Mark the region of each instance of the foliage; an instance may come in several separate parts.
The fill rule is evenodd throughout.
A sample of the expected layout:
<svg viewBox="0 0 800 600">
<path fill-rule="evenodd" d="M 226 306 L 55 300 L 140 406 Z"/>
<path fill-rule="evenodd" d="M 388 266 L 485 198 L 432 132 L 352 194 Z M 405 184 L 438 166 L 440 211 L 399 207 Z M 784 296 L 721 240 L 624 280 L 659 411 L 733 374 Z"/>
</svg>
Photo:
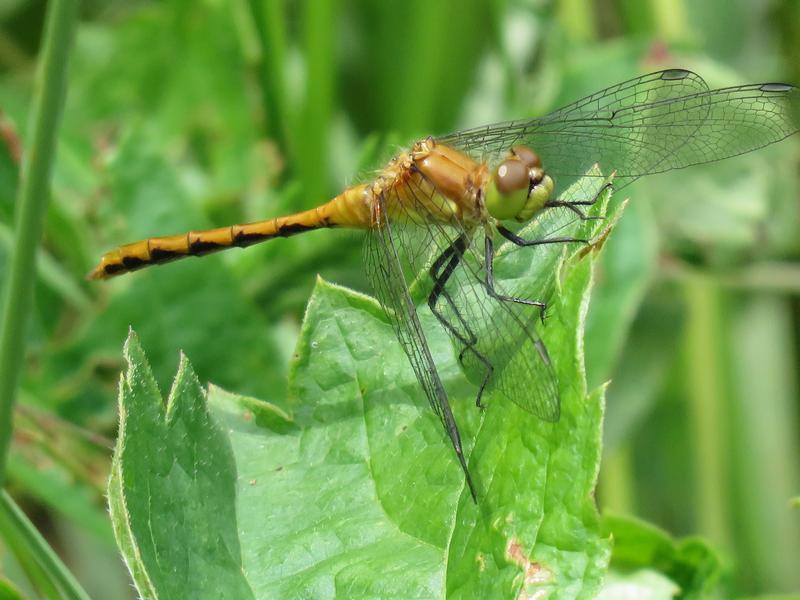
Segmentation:
<svg viewBox="0 0 800 600">
<path fill-rule="evenodd" d="M 722 560 L 716 553 L 703 539 L 696 537 L 675 541 L 665 532 L 634 518 L 611 514 L 606 514 L 603 519 L 602 531 L 614 539 L 614 550 L 612 567 L 618 570 L 631 571 L 642 569 L 650 569 L 659 571 L 678 586 L 682 598 L 707 598 L 714 590 L 723 570 Z"/>
<path fill-rule="evenodd" d="M 590 499 L 598 468 L 603 387 L 588 392 L 582 366 L 582 335 L 596 251 L 583 251 L 540 253 L 538 269 L 547 265 L 564 276 L 550 304 L 555 318 L 542 331 L 561 383 L 562 415 L 558 425 L 543 423 L 497 394 L 488 397 L 489 409 L 482 415 L 474 406 L 475 388 L 466 382 L 445 332 L 436 327 L 432 313 L 422 313 L 436 361 L 455 406 L 480 494 L 477 505 L 472 501 L 448 441 L 427 402 L 382 310 L 372 299 L 319 280 L 309 303 L 288 380 L 293 401 L 290 415 L 271 403 L 210 388 L 209 403 L 222 426 L 212 424 L 195 375 L 183 360 L 165 408 L 136 336 L 130 336 L 126 345 L 127 370 L 120 387 L 121 428 L 109 492 L 115 532 L 141 595 L 149 597 L 224 589 L 236 597 L 354 596 L 363 597 L 500 596 L 545 593 L 566 597 L 591 597 L 599 587 L 611 549 L 599 530 L 598 512 Z M 517 261 L 507 247 L 496 269 L 510 280 L 524 280 L 532 258 Z M 611 226 L 591 221 L 601 247 Z M 605 199 L 592 207 L 596 215 L 605 209 Z"/>
<path fill-rule="evenodd" d="M 234 404 L 256 396 L 298 419 L 296 345 L 310 333 L 300 325 L 307 300 L 356 298 L 314 277 L 368 293 L 361 271 L 359 237 L 344 231 L 320 232 L 145 272 L 100 286 L 81 279 L 102 251 L 135 238 L 259 219 L 312 206 L 375 168 L 415 136 L 539 113 L 636 74 L 674 65 L 697 70 L 714 87 L 751 81 L 800 81 L 800 12 L 794 0 L 678 2 L 568 2 L 461 2 L 457 11 L 421 0 L 340 3 L 298 2 L 170 0 L 157 3 L 84 3 L 73 54 L 45 234 L 31 277 L 35 292 L 26 342 L 15 432 L 8 464 L 9 489 L 61 552 L 93 597 L 129 595 L 126 571 L 117 562 L 102 490 L 111 462 L 106 439 L 116 437 L 115 393 L 118 373 L 126 367 L 119 350 L 132 325 L 139 333 L 158 384 L 165 390 L 184 350 L 201 382 L 211 381 L 232 393 L 211 392 Z M 798 462 L 798 225 L 797 139 L 709 168 L 647 178 L 623 191 L 632 201 L 594 266 L 592 298 L 585 324 L 586 377 L 591 391 L 608 382 L 598 505 L 646 519 L 677 535 L 702 535 L 732 559 L 721 578 L 722 597 L 797 591 L 798 511 L 788 506 L 800 489 Z M 33 73 L 44 3 L 16 0 L 0 10 L 0 271 L 5 281 L 18 181 L 18 151 L 30 152 Z M 632 573 L 612 569 L 608 584 L 638 582 L 666 594 L 684 584 L 648 567 Z M 2 553 L 2 569 L 25 596 L 35 596 L 30 572 Z M 432 423 L 420 457 L 449 455 Z M 461 401 L 468 429 L 478 416 Z M 448 488 L 461 480 L 447 465 Z M 484 418 L 499 416 L 497 399 Z"/>
</svg>

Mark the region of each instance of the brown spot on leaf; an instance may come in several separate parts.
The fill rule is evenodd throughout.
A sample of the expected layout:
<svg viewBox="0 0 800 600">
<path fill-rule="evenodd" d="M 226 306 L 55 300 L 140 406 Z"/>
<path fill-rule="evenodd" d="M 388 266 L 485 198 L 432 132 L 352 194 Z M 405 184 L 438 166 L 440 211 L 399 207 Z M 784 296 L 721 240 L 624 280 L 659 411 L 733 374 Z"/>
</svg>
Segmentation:
<svg viewBox="0 0 800 600">
<path fill-rule="evenodd" d="M 478 565 L 479 572 L 481 572 L 485 571 L 486 566 L 485 562 L 485 558 L 483 554 L 479 552 L 476 556 L 476 561 Z"/>
<path fill-rule="evenodd" d="M 516 538 L 510 539 L 506 548 L 506 558 L 510 561 L 515 563 L 523 569 L 526 585 L 547 583 L 552 580 L 552 572 L 547 569 L 537 562 L 531 560 L 526 554 L 523 546 Z M 521 597 L 528 597 L 526 594 Z"/>
</svg>

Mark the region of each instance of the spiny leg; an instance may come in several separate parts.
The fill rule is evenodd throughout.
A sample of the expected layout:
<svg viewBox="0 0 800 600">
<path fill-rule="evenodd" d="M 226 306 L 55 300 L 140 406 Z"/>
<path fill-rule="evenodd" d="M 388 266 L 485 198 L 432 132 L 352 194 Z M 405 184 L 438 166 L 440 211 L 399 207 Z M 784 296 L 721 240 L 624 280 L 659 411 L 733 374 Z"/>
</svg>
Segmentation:
<svg viewBox="0 0 800 600">
<path fill-rule="evenodd" d="M 486 286 L 491 296 L 501 300 L 536 306 L 540 307 L 540 319 L 544 322 L 546 307 L 546 303 L 539 301 L 534 301 L 501 295 L 494 290 L 493 271 L 493 263 L 494 255 L 493 240 L 489 234 L 485 239 Z M 557 237 L 534 240 L 526 240 L 498 223 L 494 226 L 501 235 L 516 245 L 522 247 L 561 243 L 588 243 L 587 239 L 568 237 Z M 577 213 L 582 220 L 602 219 L 602 217 L 588 217 L 577 206 L 595 204 L 603 192 L 613 186 L 607 182 L 592 200 L 571 202 L 559 201 L 546 202 L 545 207 L 565 207 Z"/>
<path fill-rule="evenodd" d="M 476 346 L 478 341 L 478 337 L 471 329 L 466 321 L 463 317 L 446 289 L 442 288 L 440 294 L 434 298 L 429 298 L 429 302 L 432 300 L 434 304 L 430 307 L 433 313 L 446 329 L 454 335 L 463 346 L 458 357 L 458 361 L 463 364 L 465 354 L 470 350 L 486 367 L 488 371 L 493 368 L 488 359 L 477 350 Z M 459 322 L 466 332 L 466 336 L 460 333 L 444 315 L 440 313 L 437 307 L 439 297 L 443 297 L 451 307 Z M 445 284 L 450 275 L 446 273 L 443 280 L 443 285 Z M 454 264 L 458 263 L 457 258 Z"/>
<path fill-rule="evenodd" d="M 476 347 L 478 339 L 465 320 L 445 288 L 446 284 L 463 256 L 467 243 L 467 237 L 462 235 L 435 260 L 429 271 L 434 283 L 434 287 L 428 299 L 428 304 L 432 312 L 439 322 L 464 346 L 459 355 L 459 361 L 463 362 L 464 355 L 469 349 L 486 368 L 486 374 L 480 385 L 476 400 L 476 407 L 485 408 L 480 399 L 492 375 L 494 368 L 488 358 L 478 351 Z M 438 310 L 437 304 L 440 297 L 444 298 L 449 304 L 459 322 L 466 332 L 467 338 Z M 445 269 L 440 272 L 446 261 Z"/>
<path fill-rule="evenodd" d="M 487 267 L 486 285 L 489 293 L 501 300 L 511 301 L 540 307 L 540 318 L 544 323 L 546 307 L 546 303 L 539 301 L 534 301 L 500 295 L 494 290 L 493 273 L 493 265 L 494 253 L 493 242 L 490 236 L 486 236 L 485 260 Z M 504 237 L 516 245 L 521 247 L 525 247 L 561 243 L 570 243 L 574 242 L 585 243 L 589 240 L 570 237 L 558 237 L 535 240 L 526 240 L 498 223 L 495 226 L 498 232 Z"/>
<path fill-rule="evenodd" d="M 577 214 L 580 219 L 584 221 L 589 220 L 602 220 L 603 216 L 588 216 L 577 206 L 591 206 L 595 204 L 603 193 L 607 190 L 613 188 L 612 183 L 607 183 L 595 194 L 594 199 L 582 201 L 561 201 L 557 200 L 549 201 L 544 204 L 544 208 L 564 207 Z"/>
<path fill-rule="evenodd" d="M 536 306 L 540 308 L 540 318 L 544 323 L 546 303 L 536 300 L 530 300 L 501 294 L 495 289 L 494 284 L 493 264 L 494 256 L 494 247 L 491 235 L 485 235 L 485 258 L 486 270 L 485 285 L 490 296 L 498 300 L 512 302 L 532 306 Z"/>
<path fill-rule="evenodd" d="M 460 256 L 457 251 L 458 240 L 447 248 L 434 262 L 429 272 L 434 282 L 434 287 L 428 299 L 428 304 L 431 310 L 443 326 L 459 340 L 466 347 L 472 346 L 477 342 L 477 338 L 458 310 L 445 288 L 446 283 L 460 261 Z M 438 300 L 440 296 L 445 298 L 452 308 L 457 318 L 469 337 L 465 338 L 437 309 Z M 440 273 L 441 267 L 447 262 L 444 273 Z M 463 349 L 458 360 L 463 358 Z"/>
<path fill-rule="evenodd" d="M 504 237 L 513 243 L 518 246 L 524 247 L 551 244 L 560 243 L 568 243 L 573 242 L 588 243 L 589 240 L 569 237 L 559 237 L 536 240 L 527 240 L 521 237 L 499 224 L 497 224 L 496 227 L 497 231 Z"/>
<path fill-rule="evenodd" d="M 561 201 L 552 201 L 545 203 L 544 208 L 564 207 L 567 208 L 578 216 L 580 220 L 584 221 L 593 220 L 601 220 L 605 217 L 599 216 L 589 216 L 585 214 L 586 213 L 575 205 L 579 203 Z"/>
</svg>

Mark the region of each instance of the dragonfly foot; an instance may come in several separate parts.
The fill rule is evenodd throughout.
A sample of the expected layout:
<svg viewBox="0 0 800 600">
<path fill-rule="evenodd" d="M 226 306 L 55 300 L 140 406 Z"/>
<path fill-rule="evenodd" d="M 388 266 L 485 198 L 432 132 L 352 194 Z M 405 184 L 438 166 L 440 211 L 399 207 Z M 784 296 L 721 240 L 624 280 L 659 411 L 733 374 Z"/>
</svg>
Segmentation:
<svg viewBox="0 0 800 600">
<path fill-rule="evenodd" d="M 572 202 L 568 201 L 553 201 L 547 202 L 544 206 L 547 208 L 551 208 L 560 207 L 565 208 L 573 212 L 582 221 L 601 220 L 605 217 L 599 216 L 589 216 L 582 210 L 578 206 L 595 204 L 596 200 L 585 202 L 576 201 Z"/>
</svg>

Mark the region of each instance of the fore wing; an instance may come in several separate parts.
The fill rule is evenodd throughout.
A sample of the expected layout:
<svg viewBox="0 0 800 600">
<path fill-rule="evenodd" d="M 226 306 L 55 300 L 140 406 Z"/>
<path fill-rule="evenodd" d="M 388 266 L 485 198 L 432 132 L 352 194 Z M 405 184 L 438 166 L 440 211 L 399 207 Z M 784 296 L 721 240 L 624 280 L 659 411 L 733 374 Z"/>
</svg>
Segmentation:
<svg viewBox="0 0 800 600">
<path fill-rule="evenodd" d="M 499 159 L 515 144 L 527 144 L 541 156 L 546 171 L 554 178 L 559 192 L 598 163 L 604 176 L 616 171 L 615 185 L 619 188 L 641 176 L 719 160 L 751 151 L 781 140 L 797 131 L 800 117 L 800 93 L 796 87 L 785 84 L 750 84 L 709 91 L 704 80 L 690 71 L 673 69 L 649 74 L 605 89 L 541 118 L 506 122 L 458 132 L 442 137 L 439 141 L 491 162 Z"/>
</svg>

